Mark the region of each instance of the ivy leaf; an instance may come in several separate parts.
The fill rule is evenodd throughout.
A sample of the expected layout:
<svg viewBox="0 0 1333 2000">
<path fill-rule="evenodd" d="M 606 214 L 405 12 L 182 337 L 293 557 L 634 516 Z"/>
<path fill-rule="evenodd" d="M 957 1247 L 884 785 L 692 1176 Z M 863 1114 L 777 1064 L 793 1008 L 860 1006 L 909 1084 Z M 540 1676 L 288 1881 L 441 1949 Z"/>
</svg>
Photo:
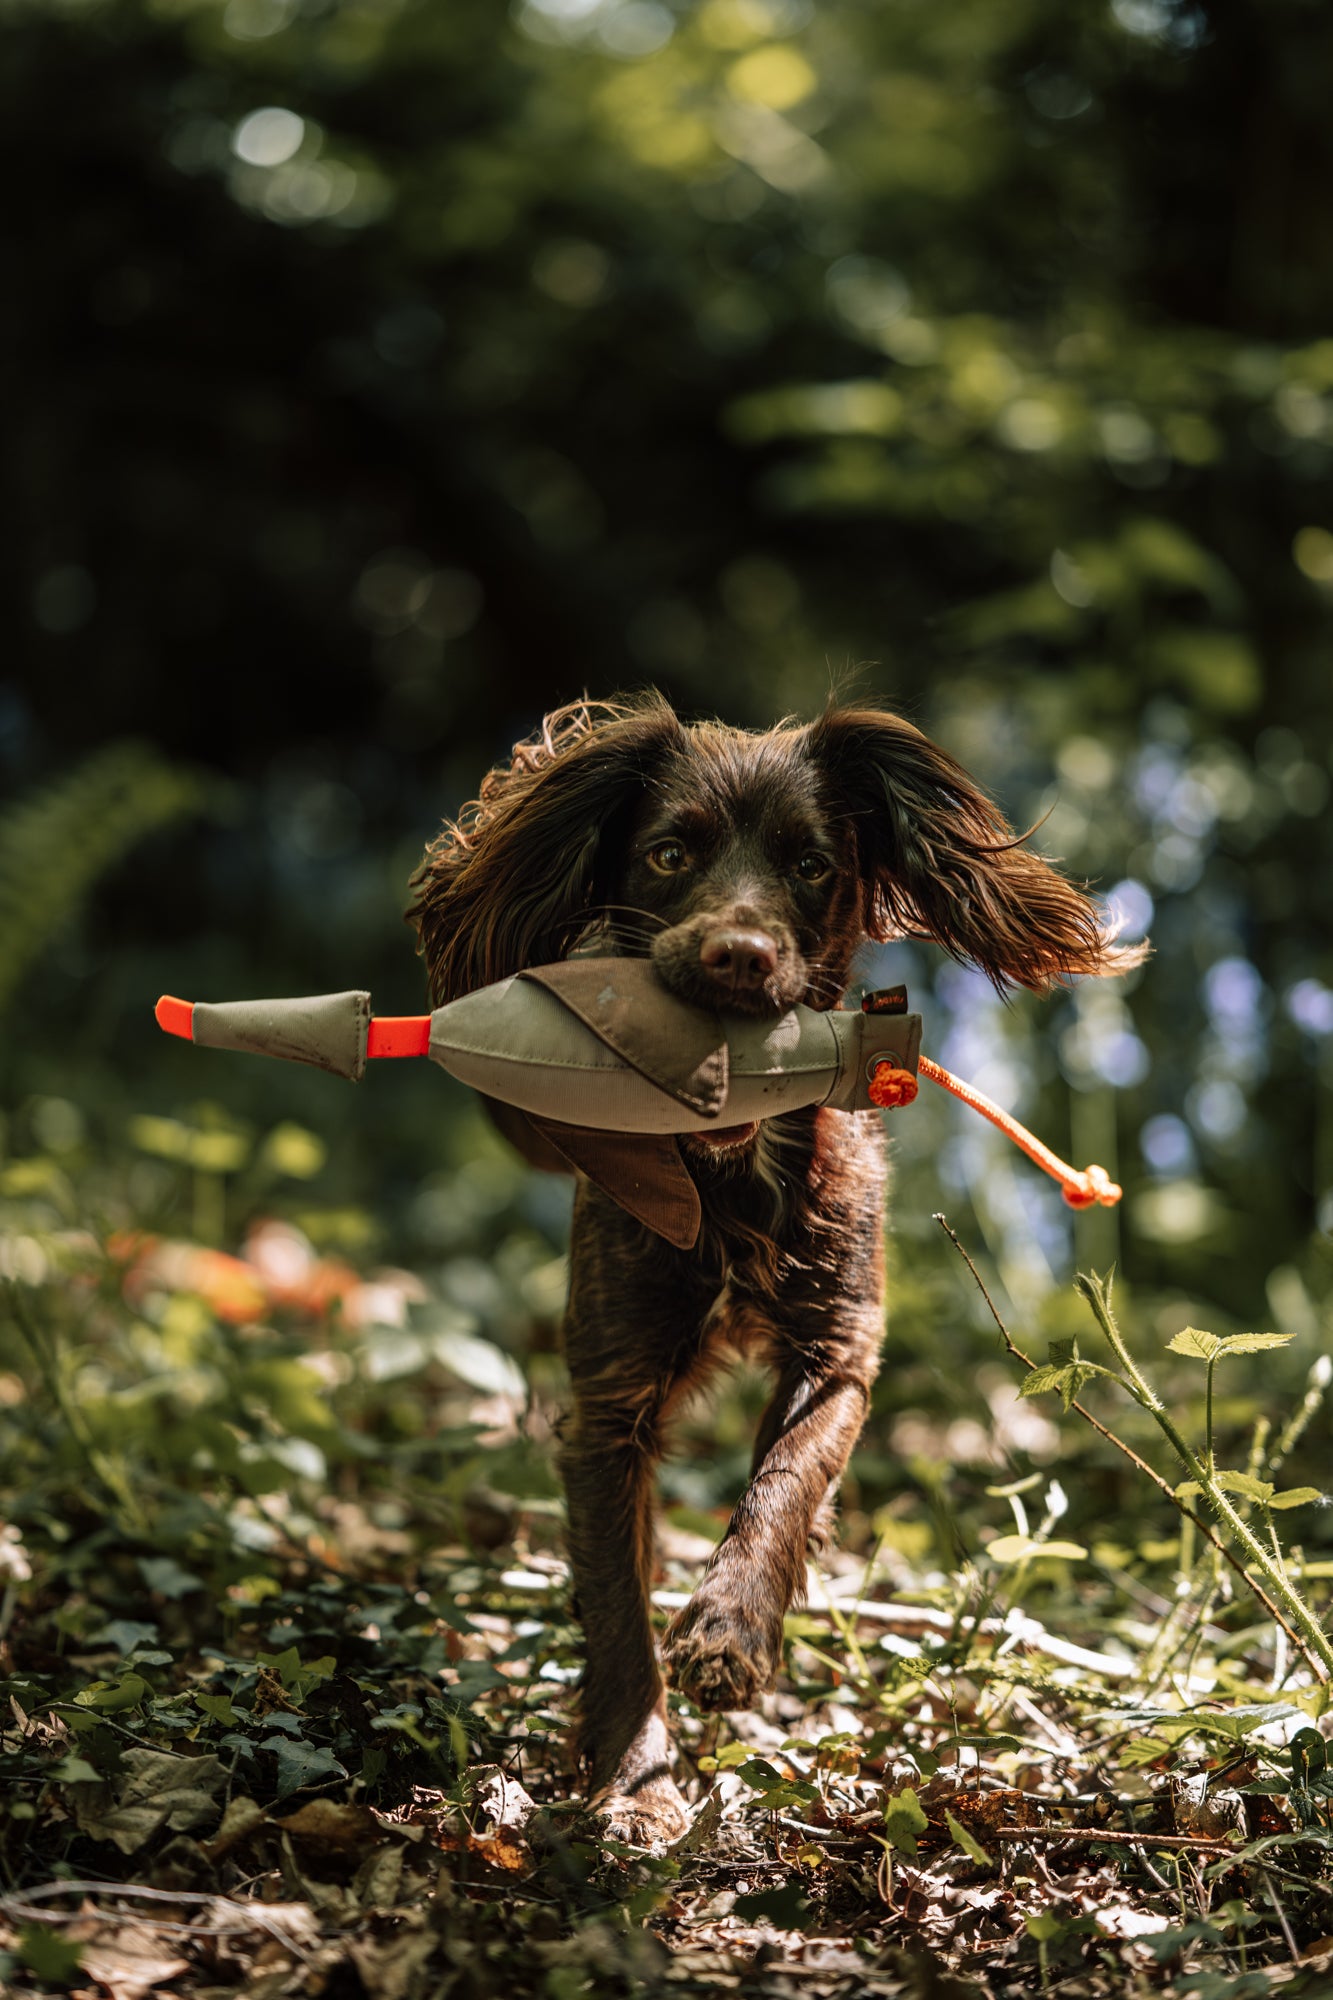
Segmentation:
<svg viewBox="0 0 1333 2000">
<path fill-rule="evenodd" d="M 337 1663 L 335 1657 L 329 1654 L 303 1663 L 295 1645 L 278 1654 L 256 1652 L 257 1663 L 277 1674 L 285 1691 L 299 1700 L 303 1699 L 315 1685 L 334 1676 Z"/>
<path fill-rule="evenodd" d="M 327 1746 L 315 1746 L 278 1736 L 269 1739 L 259 1747 L 274 1752 L 278 1770 L 278 1785 L 275 1797 L 282 1798 L 293 1792 L 332 1777 L 346 1778 L 348 1773 Z"/>
<path fill-rule="evenodd" d="M 122 1656 L 135 1652 L 148 1642 L 158 1639 L 158 1628 L 156 1624 L 127 1619 L 118 1619 L 110 1622 L 99 1631 L 89 1635 L 92 1643 L 104 1643 L 114 1646 Z"/>
<path fill-rule="evenodd" d="M 229 1726 L 241 1719 L 234 1707 L 230 1697 L 226 1695 L 211 1695 L 195 1692 L 193 1699 L 196 1707 L 213 1721 Z"/>
<path fill-rule="evenodd" d="M 202 1580 L 192 1572 L 185 1569 L 170 1557 L 142 1557 L 138 1559 L 139 1572 L 150 1591 L 174 1600 L 204 1588 Z"/>
<path fill-rule="evenodd" d="M 886 1835 L 894 1848 L 908 1859 L 916 1857 L 919 1836 L 926 1831 L 929 1822 L 912 1787 L 907 1787 L 895 1796 L 887 1800 L 884 1809 L 884 1822 Z"/>
<path fill-rule="evenodd" d="M 129 1671 L 116 1684 L 97 1680 L 74 1695 L 76 1705 L 106 1714 L 111 1714 L 137 1706 L 150 1691 L 147 1682 L 139 1675 Z"/>
</svg>

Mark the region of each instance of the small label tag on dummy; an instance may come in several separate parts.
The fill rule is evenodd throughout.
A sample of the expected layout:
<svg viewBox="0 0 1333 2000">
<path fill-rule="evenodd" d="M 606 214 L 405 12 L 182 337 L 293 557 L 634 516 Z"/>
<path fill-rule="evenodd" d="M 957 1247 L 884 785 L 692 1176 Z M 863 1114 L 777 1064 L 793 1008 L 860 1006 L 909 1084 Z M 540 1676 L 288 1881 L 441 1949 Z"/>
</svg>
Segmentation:
<svg viewBox="0 0 1333 2000">
<path fill-rule="evenodd" d="M 908 993 L 905 985 L 896 985 L 888 988 L 877 989 L 864 995 L 861 1001 L 861 1011 L 868 1014 L 898 1016 L 908 1013 Z"/>
</svg>

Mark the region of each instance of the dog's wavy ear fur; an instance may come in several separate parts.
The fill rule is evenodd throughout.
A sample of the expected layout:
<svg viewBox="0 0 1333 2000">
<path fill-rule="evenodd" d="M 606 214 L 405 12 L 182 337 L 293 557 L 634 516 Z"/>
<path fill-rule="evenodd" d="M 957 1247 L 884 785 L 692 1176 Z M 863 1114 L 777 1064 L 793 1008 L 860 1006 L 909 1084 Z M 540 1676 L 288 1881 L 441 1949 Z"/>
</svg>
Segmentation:
<svg viewBox="0 0 1333 2000">
<path fill-rule="evenodd" d="M 925 937 L 983 970 L 999 990 L 1019 985 L 1041 992 L 1075 975 L 1123 973 L 1146 957 L 1147 945 L 1118 947 L 1089 898 L 1021 843 L 998 810 L 957 762 L 905 720 L 880 710 L 834 706 L 807 730 L 807 752 L 824 771 L 833 807 L 851 816 L 866 893 L 866 934 L 879 940 L 902 935 Z"/>
<path fill-rule="evenodd" d="M 406 915 L 418 932 L 433 1001 L 438 1005 L 532 966 L 561 960 L 595 920 L 607 893 L 618 839 L 662 756 L 684 741 L 684 732 L 667 702 L 654 694 L 628 701 L 573 703 L 548 715 L 535 736 L 515 746 L 511 760 L 488 773 L 478 796 L 433 840 L 412 879 L 414 897 Z"/>
</svg>

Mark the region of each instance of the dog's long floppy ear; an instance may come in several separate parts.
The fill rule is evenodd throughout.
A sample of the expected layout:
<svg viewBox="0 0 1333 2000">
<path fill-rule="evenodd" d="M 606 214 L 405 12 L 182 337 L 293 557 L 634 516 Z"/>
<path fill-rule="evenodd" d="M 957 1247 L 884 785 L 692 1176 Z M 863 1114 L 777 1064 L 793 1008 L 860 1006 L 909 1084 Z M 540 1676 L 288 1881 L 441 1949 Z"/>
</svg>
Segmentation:
<svg viewBox="0 0 1333 2000">
<path fill-rule="evenodd" d="M 1118 947 L 1090 899 L 1017 839 L 1002 814 L 955 760 L 902 718 L 870 709 L 833 707 L 807 731 L 808 753 L 824 771 L 833 805 L 851 816 L 866 893 L 865 929 L 870 937 L 923 936 L 983 970 L 1000 991 L 1017 984 L 1040 992 L 1073 975 L 1119 973 L 1142 961 L 1147 946 Z"/>
<path fill-rule="evenodd" d="M 521 971 L 563 957 L 594 920 L 607 891 L 615 841 L 665 752 L 683 741 L 683 731 L 668 703 L 655 695 L 626 702 L 575 703 L 549 714 L 534 737 L 515 746 L 511 761 L 491 770 L 479 794 L 431 844 L 411 880 L 415 895 L 406 915 L 418 931 L 435 1005 Z"/>
</svg>

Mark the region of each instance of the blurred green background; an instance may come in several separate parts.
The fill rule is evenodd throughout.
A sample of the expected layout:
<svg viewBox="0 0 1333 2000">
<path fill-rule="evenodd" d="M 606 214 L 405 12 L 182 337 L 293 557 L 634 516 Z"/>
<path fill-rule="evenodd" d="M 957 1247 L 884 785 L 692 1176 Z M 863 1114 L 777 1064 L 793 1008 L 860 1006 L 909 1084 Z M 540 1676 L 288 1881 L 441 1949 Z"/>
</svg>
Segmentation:
<svg viewBox="0 0 1333 2000">
<path fill-rule="evenodd" d="M 1131 979 L 1008 1007 L 935 952 L 887 948 L 865 976 L 909 979 L 931 1051 L 1127 1187 L 1123 1213 L 1079 1220 L 987 1127 L 931 1093 L 897 1119 L 890 1411 L 914 1399 L 962 1422 L 990 1422 L 972 1305 L 928 1220 L 941 1205 L 996 1270 L 1019 1327 L 1063 1319 L 1072 1261 L 1119 1264 L 1150 1322 L 1296 1330 L 1293 1383 L 1317 1350 L 1333 1225 L 1330 606 L 1333 602 L 1333 14 L 1315 0 L 540 0 L 62 0 L 6 13 L 0 79 L 7 228 L 3 570 L 10 594 L 0 745 L 9 803 L 0 826 L 0 1063 L 13 1199 L 33 1200 L 34 1160 L 96 1188 L 89 1214 L 234 1245 L 248 1217 L 278 1209 L 326 1248 L 408 1264 L 516 1352 L 548 1321 L 569 1189 L 523 1175 L 439 1073 L 388 1064 L 353 1092 L 321 1075 L 169 1044 L 151 1022 L 159 991 L 212 999 L 369 985 L 386 1013 L 425 1004 L 401 908 L 421 845 L 496 757 L 560 701 L 655 682 L 685 710 L 752 726 L 817 709 L 847 669 L 959 754 L 1046 851 L 1095 884 L 1157 955 Z M 932 1430 L 922 1450 L 966 1455 L 966 1437 Z"/>
</svg>

